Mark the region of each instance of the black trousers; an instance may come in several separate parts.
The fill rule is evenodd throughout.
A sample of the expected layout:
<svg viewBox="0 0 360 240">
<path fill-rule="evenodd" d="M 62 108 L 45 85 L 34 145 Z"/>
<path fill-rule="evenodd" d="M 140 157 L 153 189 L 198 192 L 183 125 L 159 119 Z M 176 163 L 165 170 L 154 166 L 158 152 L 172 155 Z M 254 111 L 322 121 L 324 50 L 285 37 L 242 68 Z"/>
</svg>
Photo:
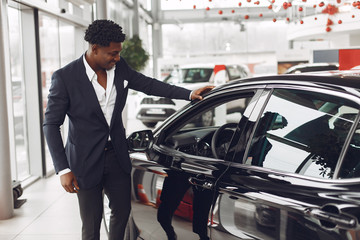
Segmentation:
<svg viewBox="0 0 360 240">
<path fill-rule="evenodd" d="M 158 210 L 157 217 L 159 222 L 169 238 L 172 238 L 175 234 L 175 232 L 171 222 L 172 222 L 172 218 L 183 197 L 186 192 L 191 186 L 188 180 L 189 176 L 185 174 L 171 171 L 172 172 L 168 172 L 168 177 L 165 178 L 161 195 L 160 199 L 161 203 Z M 213 196 L 213 192 L 209 190 L 203 189 L 198 189 L 193 187 L 194 198 L 193 199 L 193 232 L 198 234 L 201 238 L 207 236 L 207 227 L 209 211 L 210 210 Z"/>
<path fill-rule="evenodd" d="M 83 190 L 81 188 L 77 194 L 82 222 L 82 240 L 100 240 L 100 230 L 103 211 L 103 202 L 102 191 L 106 194 L 109 200 L 109 205 L 111 212 L 109 231 L 109 240 L 121 240 L 124 238 L 125 230 L 128 220 L 131 208 L 131 178 L 130 174 L 124 172 L 121 167 L 114 150 L 112 149 L 106 151 L 104 157 L 105 164 L 102 182 L 94 188 Z"/>
</svg>

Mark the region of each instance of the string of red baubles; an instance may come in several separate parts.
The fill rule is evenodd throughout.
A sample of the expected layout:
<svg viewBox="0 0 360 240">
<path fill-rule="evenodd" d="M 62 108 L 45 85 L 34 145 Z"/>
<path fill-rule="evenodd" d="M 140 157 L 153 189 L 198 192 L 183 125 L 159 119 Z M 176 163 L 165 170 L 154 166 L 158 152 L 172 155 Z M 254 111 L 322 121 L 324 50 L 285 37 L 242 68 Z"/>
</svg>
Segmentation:
<svg viewBox="0 0 360 240">
<path fill-rule="evenodd" d="M 334 23 L 330 18 L 330 16 L 334 15 L 339 12 L 338 6 L 332 5 L 333 4 L 328 4 L 322 11 L 322 13 L 330 15 L 329 16 L 326 26 L 326 31 L 329 32 L 332 30 L 330 26 L 334 24 Z M 285 10 L 292 6 L 292 2 L 284 2 L 282 6 Z M 360 9 L 360 1 L 353 1 L 352 6 L 355 8 Z M 318 7 L 322 8 L 326 5 L 323 1 L 318 4 L 314 4 L 313 7 L 314 8 Z M 273 7 L 274 2 L 275 4 L 275 0 L 271 0 L 271 4 L 267 7 L 270 11 Z M 260 1 L 259 0 L 252 2 L 256 5 L 260 5 Z M 300 6 L 298 9 L 299 12 L 303 12 L 304 8 Z M 223 10 L 218 10 L 218 14 L 222 15 L 223 14 Z M 244 19 L 248 19 L 251 17 L 248 15 L 244 15 Z M 337 4 L 341 4 L 341 0 L 336 0 Z M 242 4 L 240 1 L 237 5 L 241 8 Z M 206 11 L 210 11 L 210 7 L 206 7 L 205 9 Z M 236 13 L 235 9 L 231 9 L 231 13 Z M 288 16 L 285 21 L 290 22 L 290 18 Z M 342 24 L 342 20 L 338 20 L 338 24 Z M 261 12 L 259 15 L 260 18 L 264 16 Z M 273 18 L 273 22 L 275 22 L 278 20 L 275 18 Z M 300 20 L 300 24 L 302 24 L 305 22 L 302 20 Z M 249 3 L 253 1 L 251 0 L 245 0 Z M 193 5 L 193 9 L 196 9 L 196 5 Z M 307 2 L 307 0 L 302 0 L 302 2 Z M 352 15 L 352 18 L 355 18 L 355 15 Z M 313 19 L 317 20 L 317 16 Z M 212 0 L 207 1 L 212 2 Z"/>
</svg>

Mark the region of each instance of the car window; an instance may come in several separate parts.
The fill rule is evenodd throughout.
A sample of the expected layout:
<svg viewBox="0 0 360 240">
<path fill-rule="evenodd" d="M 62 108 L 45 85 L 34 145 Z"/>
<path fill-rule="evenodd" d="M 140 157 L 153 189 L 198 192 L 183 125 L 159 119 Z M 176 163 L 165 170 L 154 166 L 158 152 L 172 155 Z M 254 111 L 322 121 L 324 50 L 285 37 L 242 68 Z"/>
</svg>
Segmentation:
<svg viewBox="0 0 360 240">
<path fill-rule="evenodd" d="M 247 77 L 247 72 L 246 74 L 245 70 L 238 66 L 227 66 L 228 71 L 230 80 L 233 80 L 234 79 Z"/>
<path fill-rule="evenodd" d="M 163 81 L 170 84 L 192 83 L 209 82 L 211 76 L 213 72 L 213 68 L 188 68 L 184 69 L 174 69 L 171 73 L 171 74 L 166 77 Z"/>
<path fill-rule="evenodd" d="M 209 82 L 213 69 L 211 68 L 193 68 L 189 69 L 182 69 L 182 73 L 183 79 L 181 79 L 181 82 L 184 83 L 194 83 L 205 82 Z"/>
<path fill-rule="evenodd" d="M 199 156 L 210 157 L 224 159 L 226 154 L 227 149 L 230 143 L 231 139 L 238 124 L 243 115 L 245 109 L 250 101 L 251 98 L 248 93 L 247 96 L 242 98 L 238 97 L 224 102 L 224 99 L 218 99 L 222 102 L 217 102 L 209 101 L 208 105 L 200 110 L 195 110 L 190 113 L 191 117 L 187 120 L 181 123 L 181 126 L 167 137 L 165 141 L 167 146 L 188 154 L 191 154 Z M 226 126 L 221 133 L 218 134 L 217 142 L 212 142 L 214 134 L 221 126 Z M 215 155 L 213 151 L 217 152 Z"/>
<path fill-rule="evenodd" d="M 360 177 L 360 157 L 359 159 L 360 153 L 360 123 L 359 123 L 352 138 L 346 154 L 339 172 L 339 178 L 351 178 Z M 346 121 L 339 121 L 340 128 L 342 128 L 346 127 L 349 123 Z M 357 116 L 355 114 L 352 114 L 352 116 L 348 116 L 354 118 Z"/>
<path fill-rule="evenodd" d="M 174 69 L 163 81 L 166 83 L 172 84 L 176 84 L 180 83 L 180 73 L 179 69 Z"/>
<path fill-rule="evenodd" d="M 354 121 L 354 115 L 358 115 L 358 109 L 353 103 L 344 99 L 338 97 L 312 92 L 308 92 L 297 90 L 275 90 L 268 102 L 262 115 L 257 124 L 246 160 L 246 164 L 249 164 L 309 176 L 323 178 L 332 178 L 343 146 L 350 129 Z"/>
</svg>

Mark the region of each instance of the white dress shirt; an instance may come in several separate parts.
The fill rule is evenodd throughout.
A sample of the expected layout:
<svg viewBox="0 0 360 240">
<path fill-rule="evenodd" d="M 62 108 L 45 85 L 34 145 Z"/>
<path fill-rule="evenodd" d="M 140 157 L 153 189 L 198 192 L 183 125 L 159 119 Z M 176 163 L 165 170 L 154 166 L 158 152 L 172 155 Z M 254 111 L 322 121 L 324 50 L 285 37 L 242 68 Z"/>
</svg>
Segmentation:
<svg viewBox="0 0 360 240">
<path fill-rule="evenodd" d="M 111 70 L 106 70 L 107 76 L 107 83 L 106 90 L 99 84 L 97 75 L 87 62 L 84 53 L 83 60 L 86 71 L 86 75 L 87 75 L 89 80 L 93 86 L 98 100 L 102 111 L 109 126 L 110 126 L 112 116 L 115 104 L 117 92 L 114 83 L 115 69 L 115 65 Z M 59 176 L 63 175 L 71 171 L 68 167 L 58 172 Z M 110 135 L 108 140 L 111 140 Z"/>
</svg>

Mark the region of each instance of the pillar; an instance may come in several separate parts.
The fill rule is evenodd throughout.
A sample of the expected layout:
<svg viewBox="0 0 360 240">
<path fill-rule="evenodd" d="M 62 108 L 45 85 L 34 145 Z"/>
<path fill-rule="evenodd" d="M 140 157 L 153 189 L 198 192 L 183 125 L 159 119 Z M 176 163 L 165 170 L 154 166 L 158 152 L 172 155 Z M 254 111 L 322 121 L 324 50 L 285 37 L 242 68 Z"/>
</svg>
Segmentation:
<svg viewBox="0 0 360 240">
<path fill-rule="evenodd" d="M 96 0 L 96 18 L 99 19 L 108 19 L 107 6 L 107 0 Z"/>
<path fill-rule="evenodd" d="M 10 162 L 10 155 L 9 138 L 7 106 L 6 91 L 6 82 L 10 82 L 10 62 L 9 39 L 8 27 L 7 6 L 7 0 L 0 0 L 0 112 L 1 110 L 0 119 L 0 220 L 11 218 L 13 215 L 13 199 L 12 186 Z"/>
<path fill-rule="evenodd" d="M 155 0 L 151 1 L 151 11 L 153 19 L 152 31 L 152 35 L 153 41 L 152 39 L 153 47 L 153 74 L 155 78 L 160 78 L 158 68 L 158 58 L 162 57 L 163 53 L 162 52 L 162 29 L 161 25 L 160 20 L 161 5 L 160 0 Z"/>
</svg>

